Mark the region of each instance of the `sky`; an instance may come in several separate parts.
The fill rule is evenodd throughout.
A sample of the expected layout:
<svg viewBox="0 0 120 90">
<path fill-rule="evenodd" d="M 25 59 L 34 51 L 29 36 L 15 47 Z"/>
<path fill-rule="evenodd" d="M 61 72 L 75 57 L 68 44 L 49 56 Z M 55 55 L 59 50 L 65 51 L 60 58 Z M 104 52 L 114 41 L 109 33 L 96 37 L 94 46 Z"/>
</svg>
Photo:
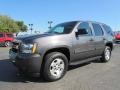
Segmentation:
<svg viewBox="0 0 120 90">
<path fill-rule="evenodd" d="M 24 21 L 26 25 L 31 24 L 33 24 L 34 29 L 39 30 L 41 31 L 39 32 L 44 32 L 48 30 L 48 21 L 53 21 L 53 26 L 59 23 L 67 21 L 82 20 L 87 20 L 101 22 L 111 26 L 113 29 L 114 30 L 120 30 L 120 0 L 0 0 L 0 14 L 5 15 L 7 15 L 16 20 L 20 20 Z"/>
</svg>

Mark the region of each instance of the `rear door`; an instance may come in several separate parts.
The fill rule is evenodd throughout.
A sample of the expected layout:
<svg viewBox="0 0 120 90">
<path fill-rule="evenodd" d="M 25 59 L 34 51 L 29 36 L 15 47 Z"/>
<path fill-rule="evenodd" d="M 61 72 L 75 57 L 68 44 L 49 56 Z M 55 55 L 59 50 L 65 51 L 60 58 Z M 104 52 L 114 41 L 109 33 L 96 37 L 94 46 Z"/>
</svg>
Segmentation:
<svg viewBox="0 0 120 90">
<path fill-rule="evenodd" d="M 104 32 L 100 24 L 92 23 L 93 31 L 94 29 L 95 39 L 95 47 L 96 51 L 95 49 L 95 54 L 96 56 L 101 55 L 104 50 L 105 46 L 105 39 Z"/>
<path fill-rule="evenodd" d="M 6 39 L 10 41 L 13 41 L 13 35 L 10 33 L 6 33 Z"/>
</svg>

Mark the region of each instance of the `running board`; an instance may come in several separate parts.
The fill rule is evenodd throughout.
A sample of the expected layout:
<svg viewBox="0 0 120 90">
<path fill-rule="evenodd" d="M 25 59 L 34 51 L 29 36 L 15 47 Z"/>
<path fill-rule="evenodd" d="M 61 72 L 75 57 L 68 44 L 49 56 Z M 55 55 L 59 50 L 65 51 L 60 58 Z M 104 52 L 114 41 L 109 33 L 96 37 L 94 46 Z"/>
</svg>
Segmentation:
<svg viewBox="0 0 120 90">
<path fill-rule="evenodd" d="M 84 59 L 79 61 L 73 62 L 72 62 L 68 65 L 74 65 L 81 64 L 86 62 L 93 61 L 97 59 L 99 59 L 103 56 L 96 56 L 98 57 L 87 58 L 89 59 Z"/>
</svg>

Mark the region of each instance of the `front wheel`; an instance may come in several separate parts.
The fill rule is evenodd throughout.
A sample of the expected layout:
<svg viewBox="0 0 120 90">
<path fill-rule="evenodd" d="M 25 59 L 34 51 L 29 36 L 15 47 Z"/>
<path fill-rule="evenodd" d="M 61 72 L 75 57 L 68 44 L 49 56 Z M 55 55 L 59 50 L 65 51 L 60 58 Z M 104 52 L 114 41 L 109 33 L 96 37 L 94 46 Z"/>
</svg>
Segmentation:
<svg viewBox="0 0 120 90">
<path fill-rule="evenodd" d="M 65 74 L 68 68 L 68 61 L 67 57 L 63 54 L 59 52 L 53 52 L 48 54 L 47 54 L 44 60 L 45 60 L 44 66 L 43 70 L 44 68 L 43 72 L 43 76 L 45 80 L 50 81 L 55 81 L 61 79 Z"/>
<path fill-rule="evenodd" d="M 110 61 L 111 57 L 111 48 L 108 46 L 106 46 L 104 52 L 103 52 L 101 60 L 102 62 L 106 62 Z"/>
</svg>

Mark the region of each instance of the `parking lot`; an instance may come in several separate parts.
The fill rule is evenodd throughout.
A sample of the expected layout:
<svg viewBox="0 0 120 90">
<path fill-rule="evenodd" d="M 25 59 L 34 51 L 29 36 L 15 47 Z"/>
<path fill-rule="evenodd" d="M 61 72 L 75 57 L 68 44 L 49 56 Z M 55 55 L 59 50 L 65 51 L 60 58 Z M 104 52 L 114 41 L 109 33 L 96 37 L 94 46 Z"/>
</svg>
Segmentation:
<svg viewBox="0 0 120 90">
<path fill-rule="evenodd" d="M 58 81 L 54 82 L 47 82 L 43 80 L 41 79 L 43 78 L 31 78 L 20 76 L 17 75 L 17 69 L 9 62 L 8 53 L 9 48 L 0 47 L 0 90 L 120 90 L 120 53 L 120 46 L 118 45 L 117 44 L 113 52 L 111 61 L 108 63 L 100 63 L 99 61 L 95 61 L 80 65 L 76 66 L 70 66 L 68 71 L 64 78 Z"/>
</svg>

